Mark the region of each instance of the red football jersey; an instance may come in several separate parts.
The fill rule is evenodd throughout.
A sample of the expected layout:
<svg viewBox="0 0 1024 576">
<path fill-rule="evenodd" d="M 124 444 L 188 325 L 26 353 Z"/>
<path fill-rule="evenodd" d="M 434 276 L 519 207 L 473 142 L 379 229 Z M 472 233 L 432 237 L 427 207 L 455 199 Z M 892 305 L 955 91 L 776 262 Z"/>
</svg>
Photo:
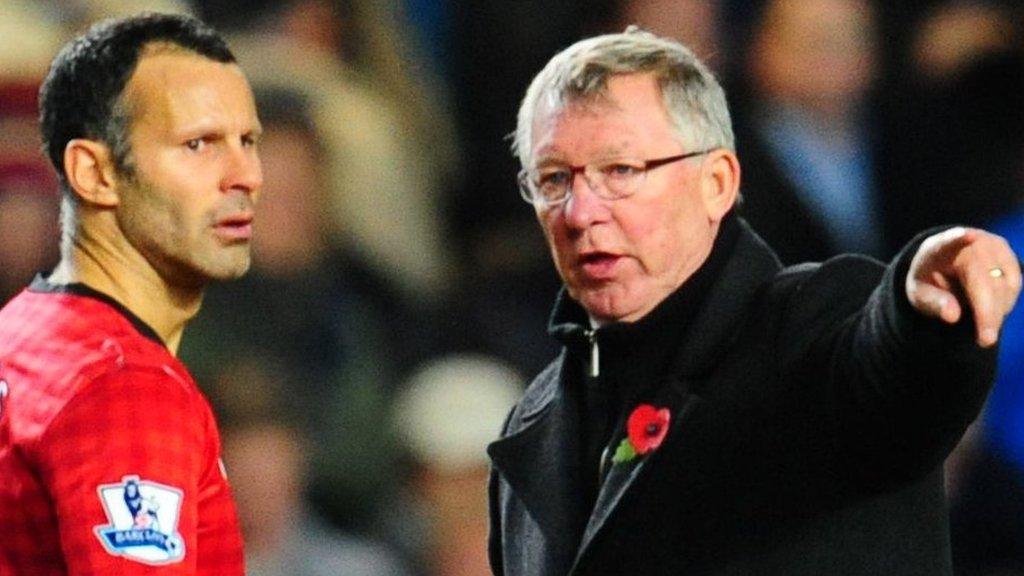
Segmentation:
<svg viewBox="0 0 1024 576">
<path fill-rule="evenodd" d="M 54 286 L 39 278 L 31 286 L 13 299 L 0 313 L 0 575 L 130 574 L 181 574 L 240 575 L 244 573 L 242 545 L 236 512 L 220 459 L 220 440 L 210 407 L 181 363 L 172 356 L 152 329 L 112 299 L 82 285 Z"/>
</svg>

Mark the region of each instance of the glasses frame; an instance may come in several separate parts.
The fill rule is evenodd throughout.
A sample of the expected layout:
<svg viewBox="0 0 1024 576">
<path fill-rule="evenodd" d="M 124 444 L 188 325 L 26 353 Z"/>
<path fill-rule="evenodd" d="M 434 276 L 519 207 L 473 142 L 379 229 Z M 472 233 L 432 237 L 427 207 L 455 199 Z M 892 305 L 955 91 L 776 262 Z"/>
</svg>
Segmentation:
<svg viewBox="0 0 1024 576">
<path fill-rule="evenodd" d="M 573 185 L 577 174 L 583 174 L 587 179 L 588 169 L 595 170 L 598 165 L 610 164 L 605 162 L 582 165 L 570 165 L 565 167 L 569 173 L 569 178 L 565 194 L 557 200 L 548 200 L 535 195 L 533 191 L 537 187 L 529 177 L 531 171 L 524 167 L 518 174 L 517 179 L 520 195 L 526 202 L 537 207 L 548 208 L 566 203 L 573 193 Z M 703 150 L 665 157 L 640 161 L 643 165 L 640 176 L 645 179 L 647 172 L 665 165 L 709 153 L 716 148 L 711 148 Z M 613 201 L 629 197 L 633 194 L 635 190 L 627 194 L 617 195 L 609 194 L 605 186 L 591 187 L 595 194 L 602 199 Z"/>
</svg>

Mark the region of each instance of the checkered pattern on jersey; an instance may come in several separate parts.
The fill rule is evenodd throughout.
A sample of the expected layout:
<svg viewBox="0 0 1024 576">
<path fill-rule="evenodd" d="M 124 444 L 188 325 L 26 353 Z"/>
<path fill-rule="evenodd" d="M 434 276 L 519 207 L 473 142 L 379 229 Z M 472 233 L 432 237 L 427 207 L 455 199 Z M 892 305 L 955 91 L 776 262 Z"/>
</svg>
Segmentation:
<svg viewBox="0 0 1024 576">
<path fill-rule="evenodd" d="M 220 445 L 211 410 L 180 363 L 158 342 L 143 336 L 133 321 L 105 301 L 73 294 L 23 292 L 0 312 L 0 378 L 7 383 L 8 393 L 0 410 L 0 524 L 5 543 L 0 548 L 0 574 L 243 574 L 241 541 L 230 491 L 218 467 Z M 184 494 L 176 532 L 182 536 L 186 552 L 182 561 L 154 567 L 110 553 L 100 541 L 95 528 L 109 524 L 98 490 L 101 485 L 115 484 L 130 475 L 180 489 Z"/>
</svg>

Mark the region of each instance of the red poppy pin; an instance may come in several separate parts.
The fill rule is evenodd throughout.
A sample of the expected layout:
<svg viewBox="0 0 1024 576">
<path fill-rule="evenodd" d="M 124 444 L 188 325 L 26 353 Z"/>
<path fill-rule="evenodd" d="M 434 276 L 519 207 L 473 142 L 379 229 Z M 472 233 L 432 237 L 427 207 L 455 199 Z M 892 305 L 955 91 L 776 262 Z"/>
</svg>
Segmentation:
<svg viewBox="0 0 1024 576">
<path fill-rule="evenodd" d="M 618 446 L 612 459 L 613 464 L 628 462 L 640 455 L 644 455 L 658 448 L 666 436 L 671 418 L 669 408 L 657 408 L 648 404 L 641 404 L 634 409 L 627 421 L 627 435 Z"/>
</svg>

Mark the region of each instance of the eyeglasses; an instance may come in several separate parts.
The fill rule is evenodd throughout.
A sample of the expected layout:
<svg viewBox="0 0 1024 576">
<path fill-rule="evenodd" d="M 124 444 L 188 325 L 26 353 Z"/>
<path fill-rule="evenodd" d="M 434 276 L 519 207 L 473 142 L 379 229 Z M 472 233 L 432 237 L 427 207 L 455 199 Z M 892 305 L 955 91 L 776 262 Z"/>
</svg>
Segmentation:
<svg viewBox="0 0 1024 576">
<path fill-rule="evenodd" d="M 621 159 L 580 166 L 552 166 L 536 169 L 522 169 L 518 176 L 519 191 L 525 201 L 538 207 L 545 208 L 565 203 L 572 193 L 572 184 L 577 173 L 582 173 L 590 187 L 597 196 L 606 200 L 616 200 L 628 197 L 641 188 L 648 171 L 668 164 L 708 153 L 714 149 L 709 149 L 651 160 Z"/>
</svg>

